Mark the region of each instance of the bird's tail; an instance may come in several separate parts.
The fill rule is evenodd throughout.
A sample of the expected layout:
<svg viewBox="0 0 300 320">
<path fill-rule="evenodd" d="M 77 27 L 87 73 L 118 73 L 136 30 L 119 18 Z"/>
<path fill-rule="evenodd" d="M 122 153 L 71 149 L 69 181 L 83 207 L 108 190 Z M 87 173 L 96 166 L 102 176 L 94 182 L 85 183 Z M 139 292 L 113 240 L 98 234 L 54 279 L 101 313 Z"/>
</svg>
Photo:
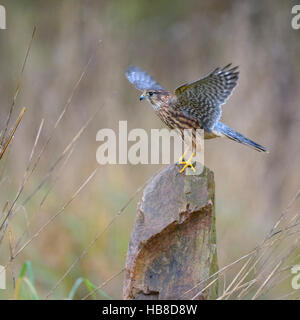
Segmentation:
<svg viewBox="0 0 300 320">
<path fill-rule="evenodd" d="M 214 131 L 231 139 L 235 141 L 253 148 L 258 151 L 261 152 L 268 152 L 268 150 L 264 147 L 245 137 L 241 134 L 237 132 L 221 122 L 217 122 L 219 123 L 214 127 Z"/>
</svg>

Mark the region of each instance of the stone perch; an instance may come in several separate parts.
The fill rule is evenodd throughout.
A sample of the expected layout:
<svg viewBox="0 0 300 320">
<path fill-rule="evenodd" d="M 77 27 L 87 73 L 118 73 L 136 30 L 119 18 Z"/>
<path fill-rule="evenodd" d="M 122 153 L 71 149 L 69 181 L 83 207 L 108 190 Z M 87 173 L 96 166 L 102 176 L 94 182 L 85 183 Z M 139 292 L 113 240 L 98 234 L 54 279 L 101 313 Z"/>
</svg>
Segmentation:
<svg viewBox="0 0 300 320">
<path fill-rule="evenodd" d="M 144 190 L 142 198 L 138 205 L 136 221 L 131 237 L 127 254 L 123 294 L 123 299 L 148 299 L 152 300 L 171 299 L 191 299 L 209 283 L 204 282 L 192 289 L 201 281 L 218 270 L 217 258 L 214 195 L 214 179 L 213 172 L 205 168 L 201 175 L 195 176 L 190 176 L 178 173 L 181 167 L 177 164 L 172 164 L 163 170 L 150 181 Z M 202 292 L 196 299 L 213 299 L 217 298 L 218 285 L 217 280 L 209 289 Z"/>
</svg>

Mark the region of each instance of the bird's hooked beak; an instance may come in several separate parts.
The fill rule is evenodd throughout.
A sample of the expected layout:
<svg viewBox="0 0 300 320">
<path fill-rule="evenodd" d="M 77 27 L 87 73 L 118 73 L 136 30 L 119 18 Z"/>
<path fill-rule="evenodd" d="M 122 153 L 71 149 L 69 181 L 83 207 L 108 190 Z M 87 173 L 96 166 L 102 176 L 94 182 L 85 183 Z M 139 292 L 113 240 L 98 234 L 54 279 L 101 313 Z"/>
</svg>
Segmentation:
<svg viewBox="0 0 300 320">
<path fill-rule="evenodd" d="M 139 99 L 141 101 L 145 99 L 146 98 L 145 94 L 142 94 Z"/>
</svg>

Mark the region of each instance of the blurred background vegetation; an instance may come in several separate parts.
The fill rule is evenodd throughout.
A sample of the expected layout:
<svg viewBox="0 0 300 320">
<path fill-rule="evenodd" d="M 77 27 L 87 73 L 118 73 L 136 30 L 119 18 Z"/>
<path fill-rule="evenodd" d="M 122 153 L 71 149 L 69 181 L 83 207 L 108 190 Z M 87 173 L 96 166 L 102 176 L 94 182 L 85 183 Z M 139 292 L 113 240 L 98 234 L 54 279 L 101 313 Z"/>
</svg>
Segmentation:
<svg viewBox="0 0 300 320">
<path fill-rule="evenodd" d="M 270 154 L 262 154 L 227 140 L 215 140 L 206 142 L 205 159 L 206 165 L 215 172 L 218 251 L 220 268 L 254 248 L 262 240 L 300 186 L 299 158 L 300 92 L 300 32 L 291 28 L 291 16 L 292 1 L 216 1 L 137 1 L 76 1 L 16 1 L 1 1 L 7 9 L 7 29 L 0 31 L 0 109 L 1 129 L 5 123 L 29 41 L 35 24 L 37 29 L 23 76 L 22 85 L 13 114 L 15 120 L 24 105 L 27 109 L 10 149 L 0 183 L 0 207 L 14 200 L 22 180 L 41 120 L 45 120 L 37 146 L 37 154 L 50 135 L 54 125 L 91 55 L 95 54 L 71 102 L 31 177 L 17 202 L 15 212 L 7 227 L 15 242 L 26 231 L 21 243 L 25 242 L 53 215 L 58 212 L 95 168 L 99 167 L 96 174 L 70 205 L 13 260 L 7 271 L 7 290 L 0 290 L 0 299 L 14 298 L 13 277 L 17 278 L 23 265 L 34 271 L 35 288 L 40 298 L 44 298 L 82 252 L 143 183 L 164 166 L 156 165 L 130 165 L 98 166 L 96 159 L 97 142 L 95 133 L 102 128 L 118 128 L 118 120 L 128 120 L 128 130 L 138 127 L 147 129 L 161 128 L 162 124 L 148 104 L 138 102 L 138 93 L 124 77 L 125 69 L 132 63 L 148 71 L 165 87 L 171 89 L 186 81 L 196 80 L 215 68 L 231 62 L 240 66 L 239 86 L 223 109 L 223 122 L 270 149 Z M 98 285 L 123 268 L 139 195 L 131 202 L 126 210 L 96 242 L 54 291 L 50 298 L 62 299 L 67 298 L 76 280 L 81 277 Z M 80 129 L 98 109 L 97 114 L 75 144 L 71 155 L 61 163 L 29 201 L 23 203 L 42 181 L 53 164 Z M 121 298 L 123 275 L 121 274 L 102 288 L 111 298 Z M 0 245 L 0 265 L 6 265 L 10 256 L 8 231 Z M 82 298 L 88 291 L 82 285 L 73 298 Z"/>
</svg>

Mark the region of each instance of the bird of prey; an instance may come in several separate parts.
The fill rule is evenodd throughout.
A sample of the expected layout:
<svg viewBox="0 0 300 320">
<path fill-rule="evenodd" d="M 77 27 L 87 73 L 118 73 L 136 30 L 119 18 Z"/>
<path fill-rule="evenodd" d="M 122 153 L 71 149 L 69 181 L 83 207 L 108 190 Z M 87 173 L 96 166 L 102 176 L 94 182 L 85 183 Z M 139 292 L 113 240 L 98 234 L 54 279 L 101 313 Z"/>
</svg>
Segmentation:
<svg viewBox="0 0 300 320">
<path fill-rule="evenodd" d="M 233 90 L 237 84 L 239 74 L 238 67 L 233 67 L 229 64 L 222 68 L 217 68 L 201 79 L 188 83 L 186 83 L 176 88 L 174 94 L 165 89 L 150 75 L 138 67 L 130 66 L 126 71 L 126 77 L 136 88 L 142 92 L 139 100 L 147 100 L 152 106 L 159 118 L 171 129 L 178 129 L 181 133 L 186 129 L 204 129 L 204 138 L 209 139 L 219 137 L 225 137 L 253 148 L 261 152 L 267 152 L 266 148 L 247 138 L 219 121 L 222 113 L 222 106 L 231 95 Z M 185 154 L 181 157 L 180 163 L 185 165 L 180 172 L 181 174 L 187 167 L 191 167 L 195 171 L 192 163 L 192 159 L 195 155 L 194 144 L 193 140 L 192 155 L 186 162 L 183 158 Z"/>
</svg>

